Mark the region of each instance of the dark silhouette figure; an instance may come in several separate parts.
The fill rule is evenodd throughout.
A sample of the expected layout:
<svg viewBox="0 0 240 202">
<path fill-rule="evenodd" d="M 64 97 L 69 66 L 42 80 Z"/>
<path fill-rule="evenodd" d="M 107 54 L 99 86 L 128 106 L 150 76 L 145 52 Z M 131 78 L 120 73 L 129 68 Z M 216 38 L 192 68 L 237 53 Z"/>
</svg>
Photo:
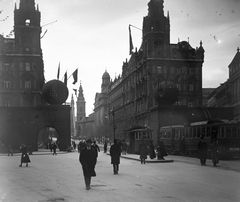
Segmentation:
<svg viewBox="0 0 240 202">
<path fill-rule="evenodd" d="M 88 191 L 91 187 L 91 177 L 95 177 L 96 175 L 95 169 L 96 161 L 96 153 L 95 148 L 91 145 L 92 143 L 91 139 L 88 139 L 86 142 L 86 144 L 82 149 L 79 156 L 79 160 L 82 166 L 83 173 L 85 181 L 86 188 Z"/>
<path fill-rule="evenodd" d="M 8 157 L 9 155 L 13 156 L 13 154 L 11 144 L 8 144 Z"/>
<path fill-rule="evenodd" d="M 56 151 L 57 147 L 57 145 L 55 141 L 52 145 L 53 155 L 57 155 Z"/>
<path fill-rule="evenodd" d="M 206 165 L 206 161 L 208 152 L 208 148 L 207 144 L 204 139 L 204 136 L 201 136 L 200 140 L 198 144 L 198 156 L 200 160 L 201 165 Z"/>
<path fill-rule="evenodd" d="M 214 168 L 219 162 L 218 153 L 218 142 L 215 137 L 214 139 L 213 137 L 211 145 L 211 156 Z"/>
<path fill-rule="evenodd" d="M 27 146 L 23 144 L 22 144 L 20 148 L 20 150 L 22 153 L 21 158 L 21 162 L 19 166 L 20 167 L 22 167 L 22 163 L 26 163 L 26 167 L 29 165 L 27 164 L 31 162 L 29 156 L 27 152 Z"/>
<path fill-rule="evenodd" d="M 92 145 L 96 152 L 96 162 L 98 157 L 98 152 L 100 152 L 100 148 L 99 147 L 96 143 L 96 141 L 93 141 L 93 145 Z"/>
<path fill-rule="evenodd" d="M 142 138 L 142 141 L 139 145 L 139 152 L 140 156 L 141 164 L 145 164 L 145 160 L 147 159 L 147 153 L 148 149 L 146 144 Z"/>
<path fill-rule="evenodd" d="M 155 148 L 154 147 L 152 139 L 149 146 L 149 153 L 150 159 L 152 159 L 156 158 Z"/>
<path fill-rule="evenodd" d="M 107 153 L 107 141 L 105 141 L 104 146 L 104 153 Z"/>
<path fill-rule="evenodd" d="M 158 160 L 165 160 L 164 157 L 165 156 L 167 156 L 167 153 L 165 149 L 163 141 L 159 140 L 158 139 L 157 153 Z"/>
<path fill-rule="evenodd" d="M 114 174 L 118 174 L 120 161 L 121 149 L 120 145 L 118 144 L 117 139 L 114 139 L 114 143 L 110 148 L 111 164 L 113 164 L 113 172 Z"/>
</svg>

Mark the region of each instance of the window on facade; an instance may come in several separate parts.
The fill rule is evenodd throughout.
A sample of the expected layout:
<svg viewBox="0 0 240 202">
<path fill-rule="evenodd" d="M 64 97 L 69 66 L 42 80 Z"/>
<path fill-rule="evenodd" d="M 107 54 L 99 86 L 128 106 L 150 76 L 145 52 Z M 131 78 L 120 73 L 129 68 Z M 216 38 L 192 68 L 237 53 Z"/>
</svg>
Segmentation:
<svg viewBox="0 0 240 202">
<path fill-rule="evenodd" d="M 26 71 L 30 71 L 30 63 L 25 63 L 25 69 Z"/>
<path fill-rule="evenodd" d="M 193 107 L 194 106 L 192 101 L 188 102 L 188 107 Z"/>
<path fill-rule="evenodd" d="M 25 80 L 25 89 L 31 89 L 31 81 L 29 80 Z"/>
<path fill-rule="evenodd" d="M 189 68 L 189 75 L 193 75 L 193 68 Z"/>
<path fill-rule="evenodd" d="M 181 89 L 181 85 L 180 84 L 176 84 L 178 90 L 180 91 Z"/>
<path fill-rule="evenodd" d="M 189 91 L 193 91 L 193 84 L 189 84 Z"/>
<path fill-rule="evenodd" d="M 27 26 L 31 25 L 30 24 L 30 19 L 26 19 L 25 24 Z"/>
<path fill-rule="evenodd" d="M 5 71 L 9 71 L 10 69 L 10 64 L 9 63 L 5 63 L 4 65 L 4 69 Z"/>
<path fill-rule="evenodd" d="M 4 89 L 9 89 L 10 87 L 10 81 L 9 80 L 5 80 L 4 83 Z"/>
<path fill-rule="evenodd" d="M 11 106 L 11 100 L 7 98 L 5 99 L 4 100 L 4 106 Z"/>
</svg>

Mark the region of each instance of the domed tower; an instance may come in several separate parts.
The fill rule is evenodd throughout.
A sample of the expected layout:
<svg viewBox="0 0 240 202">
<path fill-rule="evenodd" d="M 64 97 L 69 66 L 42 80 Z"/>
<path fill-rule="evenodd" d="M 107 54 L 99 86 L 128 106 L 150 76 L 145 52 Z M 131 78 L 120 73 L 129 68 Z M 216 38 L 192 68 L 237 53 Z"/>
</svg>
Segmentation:
<svg viewBox="0 0 240 202">
<path fill-rule="evenodd" d="M 86 105 L 85 99 L 83 93 L 82 85 L 80 83 L 79 91 L 77 99 L 77 122 L 82 121 L 80 120 L 86 116 L 85 109 L 85 103 Z"/>
<path fill-rule="evenodd" d="M 169 13 L 167 17 L 164 16 L 163 4 L 163 0 L 151 0 L 148 4 L 148 16 L 144 17 L 143 22 L 143 32 L 142 30 L 143 38 L 143 47 L 144 55 L 147 57 L 161 57 L 166 56 L 167 53 L 169 53 L 170 45 L 170 22 Z"/>
<path fill-rule="evenodd" d="M 106 71 L 105 71 L 102 77 L 102 78 L 101 92 L 104 92 L 106 88 L 107 88 L 110 83 L 110 76 L 108 72 Z"/>
</svg>

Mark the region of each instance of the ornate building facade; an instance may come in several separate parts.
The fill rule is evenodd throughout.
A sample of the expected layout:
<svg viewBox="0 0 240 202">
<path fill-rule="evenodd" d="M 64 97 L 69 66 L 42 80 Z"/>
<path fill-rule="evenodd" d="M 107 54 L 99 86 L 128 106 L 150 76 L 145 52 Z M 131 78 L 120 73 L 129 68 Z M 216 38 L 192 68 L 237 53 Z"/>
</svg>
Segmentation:
<svg viewBox="0 0 240 202">
<path fill-rule="evenodd" d="M 122 75 L 109 85 L 109 108 L 111 113 L 110 120 L 113 130 L 113 134 L 118 138 L 123 138 L 128 139 L 126 131 L 132 131 L 138 129 L 148 129 L 152 131 L 154 136 L 153 139 L 156 140 L 156 134 L 158 122 L 157 119 L 157 107 L 158 103 L 155 100 L 155 93 L 160 83 L 170 81 L 176 84 L 179 91 L 178 101 L 174 104 L 178 106 L 197 107 L 202 106 L 202 67 L 204 60 L 204 50 L 201 41 L 199 47 L 195 49 L 186 41 L 182 41 L 175 44 L 170 43 L 170 15 L 164 16 L 163 0 L 151 0 L 148 4 L 148 15 L 143 19 L 142 42 L 140 49 L 133 52 L 129 60 L 124 62 L 122 68 Z"/>
<path fill-rule="evenodd" d="M 14 28 L 15 38 L 5 38 L 0 34 L 0 106 L 15 106 L 28 107 L 41 105 L 43 102 L 41 95 L 41 91 L 44 83 L 44 69 L 42 53 L 40 40 L 41 28 L 40 24 L 41 16 L 39 9 L 35 7 L 35 0 L 21 0 L 18 9 L 15 3 L 14 18 Z"/>
</svg>

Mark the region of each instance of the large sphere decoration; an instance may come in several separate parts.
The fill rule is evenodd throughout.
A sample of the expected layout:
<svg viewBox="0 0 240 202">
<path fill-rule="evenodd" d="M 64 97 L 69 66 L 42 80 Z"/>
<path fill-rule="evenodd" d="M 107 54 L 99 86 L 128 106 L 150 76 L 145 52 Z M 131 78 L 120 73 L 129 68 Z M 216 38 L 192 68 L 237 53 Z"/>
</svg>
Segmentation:
<svg viewBox="0 0 240 202">
<path fill-rule="evenodd" d="M 155 99 L 158 104 L 163 105 L 173 105 L 178 99 L 179 91 L 177 87 L 174 83 L 167 81 L 168 82 L 163 82 L 159 83 L 159 84 L 155 89 Z"/>
<path fill-rule="evenodd" d="M 68 89 L 64 83 L 58 80 L 52 80 L 48 82 L 43 86 L 42 93 L 43 98 L 48 104 L 53 105 L 60 105 L 64 103 L 67 100 L 69 92 L 68 93 Z"/>
</svg>

